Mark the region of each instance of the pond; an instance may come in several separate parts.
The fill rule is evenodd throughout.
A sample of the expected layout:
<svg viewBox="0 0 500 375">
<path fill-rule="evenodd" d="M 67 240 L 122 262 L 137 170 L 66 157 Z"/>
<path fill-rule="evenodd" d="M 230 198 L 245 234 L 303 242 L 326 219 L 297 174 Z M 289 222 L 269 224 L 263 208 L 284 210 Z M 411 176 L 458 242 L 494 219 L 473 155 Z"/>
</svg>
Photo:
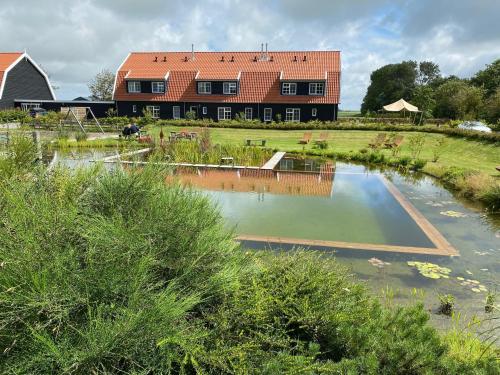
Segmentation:
<svg viewBox="0 0 500 375">
<path fill-rule="evenodd" d="M 455 197 L 432 178 L 414 173 L 401 174 L 393 170 L 384 170 L 346 163 L 330 163 L 331 168 L 324 168 L 324 161 L 313 160 L 298 162 L 284 159 L 275 170 L 204 170 L 189 168 L 178 170 L 178 175 L 185 183 L 203 190 L 219 207 L 228 227 L 233 229 L 246 247 L 258 249 L 292 248 L 296 244 L 309 249 L 321 249 L 324 256 L 333 256 L 346 265 L 376 293 L 389 297 L 395 303 L 422 299 L 431 312 L 438 308 L 438 294 L 452 293 L 457 299 L 457 310 L 470 318 L 474 315 L 485 317 L 484 308 L 487 289 L 498 292 L 500 273 L 500 215 L 487 215 L 477 206 Z M 72 167 L 75 158 L 84 163 L 93 158 L 112 155 L 113 151 L 100 155 L 87 151 L 60 156 L 60 160 Z M 432 313 L 432 318 L 438 326 L 451 324 L 449 319 Z M 432 269 L 417 262 L 428 262 L 438 265 L 443 269 Z"/>
</svg>

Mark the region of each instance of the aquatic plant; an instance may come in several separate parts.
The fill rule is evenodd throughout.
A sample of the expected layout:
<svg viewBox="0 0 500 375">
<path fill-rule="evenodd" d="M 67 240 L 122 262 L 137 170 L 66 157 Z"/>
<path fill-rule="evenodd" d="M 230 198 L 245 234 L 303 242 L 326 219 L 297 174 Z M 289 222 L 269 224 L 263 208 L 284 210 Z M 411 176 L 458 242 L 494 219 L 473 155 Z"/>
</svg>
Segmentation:
<svg viewBox="0 0 500 375">
<path fill-rule="evenodd" d="M 468 288 L 472 291 L 476 293 L 485 292 L 487 291 L 487 288 L 477 280 L 471 279 L 466 279 L 462 277 L 457 277 L 457 280 L 460 281 L 460 285 L 464 286 Z"/>
<path fill-rule="evenodd" d="M 371 265 L 381 269 L 388 265 L 392 264 L 388 262 L 385 262 L 377 258 L 374 257 L 368 260 L 368 261 Z"/>
<path fill-rule="evenodd" d="M 495 307 L 495 303 L 496 297 L 494 293 L 492 292 L 488 292 L 485 303 L 485 312 L 487 313 L 492 313 Z"/>
<path fill-rule="evenodd" d="M 446 295 L 439 295 L 439 300 L 440 304 L 438 309 L 439 313 L 445 315 L 450 316 L 453 312 L 455 304 L 455 298 L 453 295 L 449 294 L 444 294 Z"/>
<path fill-rule="evenodd" d="M 445 216 L 457 218 L 462 218 L 467 216 L 466 214 L 459 212 L 450 210 L 448 211 L 441 211 L 440 214 Z"/>
<path fill-rule="evenodd" d="M 425 277 L 433 279 L 437 279 L 444 278 L 448 279 L 451 271 L 449 268 L 440 266 L 439 265 L 427 262 L 409 261 L 406 263 L 411 267 L 416 267 L 420 274 Z"/>
</svg>

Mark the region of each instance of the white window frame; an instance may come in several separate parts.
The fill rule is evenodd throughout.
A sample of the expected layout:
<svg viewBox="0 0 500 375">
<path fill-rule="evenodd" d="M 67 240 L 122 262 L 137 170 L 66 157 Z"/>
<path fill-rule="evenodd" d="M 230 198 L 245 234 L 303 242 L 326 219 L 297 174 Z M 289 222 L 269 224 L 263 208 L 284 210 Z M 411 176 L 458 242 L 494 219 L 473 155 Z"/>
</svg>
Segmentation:
<svg viewBox="0 0 500 375">
<path fill-rule="evenodd" d="M 253 108 L 251 107 L 246 107 L 245 110 L 245 120 L 249 120 L 248 121 L 253 119 Z"/>
<path fill-rule="evenodd" d="M 221 121 L 226 120 L 230 120 L 231 118 L 231 107 L 218 107 L 218 120 Z"/>
<path fill-rule="evenodd" d="M 223 94 L 226 95 L 233 95 L 237 94 L 237 83 L 235 82 L 223 82 Z"/>
<path fill-rule="evenodd" d="M 127 82 L 128 92 L 131 93 L 141 93 L 141 82 L 139 81 L 129 81 Z"/>
<path fill-rule="evenodd" d="M 206 106 L 204 107 L 202 107 L 202 114 L 205 115 L 208 113 L 208 110 Z"/>
<path fill-rule="evenodd" d="M 132 105 L 132 112 L 135 113 L 137 112 L 137 105 Z"/>
<path fill-rule="evenodd" d="M 154 105 L 148 105 L 150 106 L 146 106 L 146 110 L 150 112 L 152 116 L 153 119 L 159 119 L 160 117 L 160 106 Z"/>
<path fill-rule="evenodd" d="M 325 84 L 322 82 L 312 82 L 310 83 L 309 84 L 309 95 L 316 95 L 320 96 L 324 95 L 325 89 Z"/>
<path fill-rule="evenodd" d="M 263 117 L 265 122 L 266 121 L 272 121 L 272 108 L 271 108 L 267 107 L 269 108 L 264 108 Z"/>
<path fill-rule="evenodd" d="M 165 82 L 163 81 L 153 81 L 152 84 L 152 93 L 165 93 Z"/>
<path fill-rule="evenodd" d="M 293 82 L 284 82 L 282 85 L 282 95 L 296 95 L 297 91 L 297 83 Z"/>
<path fill-rule="evenodd" d="M 300 108 L 286 108 L 285 122 L 300 122 Z"/>
<path fill-rule="evenodd" d="M 312 108 L 311 116 L 313 117 L 317 117 L 317 108 Z"/>
<path fill-rule="evenodd" d="M 211 86 L 211 82 L 208 82 L 204 81 L 202 82 L 198 82 L 198 94 L 202 94 L 205 95 L 210 94 L 212 93 Z"/>
<path fill-rule="evenodd" d="M 173 106 L 172 109 L 172 113 L 173 119 L 180 119 L 181 117 L 180 106 Z"/>
<path fill-rule="evenodd" d="M 40 108 L 40 104 L 38 103 L 21 103 L 21 107 L 22 111 L 27 111 L 32 109 L 36 109 Z"/>
</svg>

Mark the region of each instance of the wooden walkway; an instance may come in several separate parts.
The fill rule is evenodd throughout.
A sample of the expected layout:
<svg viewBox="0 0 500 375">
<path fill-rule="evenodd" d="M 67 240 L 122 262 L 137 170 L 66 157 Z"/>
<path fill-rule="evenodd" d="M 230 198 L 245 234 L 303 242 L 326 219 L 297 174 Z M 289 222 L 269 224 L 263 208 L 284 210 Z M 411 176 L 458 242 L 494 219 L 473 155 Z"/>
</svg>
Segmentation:
<svg viewBox="0 0 500 375">
<path fill-rule="evenodd" d="M 276 152 L 261 168 L 261 169 L 268 170 L 273 170 L 276 166 L 286 154 L 285 152 Z"/>
</svg>

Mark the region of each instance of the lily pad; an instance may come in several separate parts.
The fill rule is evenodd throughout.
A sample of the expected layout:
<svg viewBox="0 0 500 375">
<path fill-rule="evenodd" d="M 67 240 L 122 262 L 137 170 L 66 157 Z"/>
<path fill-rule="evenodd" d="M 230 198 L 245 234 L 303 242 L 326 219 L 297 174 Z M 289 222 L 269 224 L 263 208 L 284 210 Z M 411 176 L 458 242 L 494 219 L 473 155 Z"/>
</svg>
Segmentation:
<svg viewBox="0 0 500 375">
<path fill-rule="evenodd" d="M 425 277 L 430 279 L 449 278 L 450 269 L 446 267 L 442 267 L 436 264 L 426 262 L 410 261 L 406 263 L 412 267 L 416 267 L 420 274 Z"/>
<path fill-rule="evenodd" d="M 445 216 L 457 218 L 462 218 L 467 216 L 467 215 L 461 212 L 449 210 L 450 211 L 441 211 L 440 214 Z"/>
</svg>

